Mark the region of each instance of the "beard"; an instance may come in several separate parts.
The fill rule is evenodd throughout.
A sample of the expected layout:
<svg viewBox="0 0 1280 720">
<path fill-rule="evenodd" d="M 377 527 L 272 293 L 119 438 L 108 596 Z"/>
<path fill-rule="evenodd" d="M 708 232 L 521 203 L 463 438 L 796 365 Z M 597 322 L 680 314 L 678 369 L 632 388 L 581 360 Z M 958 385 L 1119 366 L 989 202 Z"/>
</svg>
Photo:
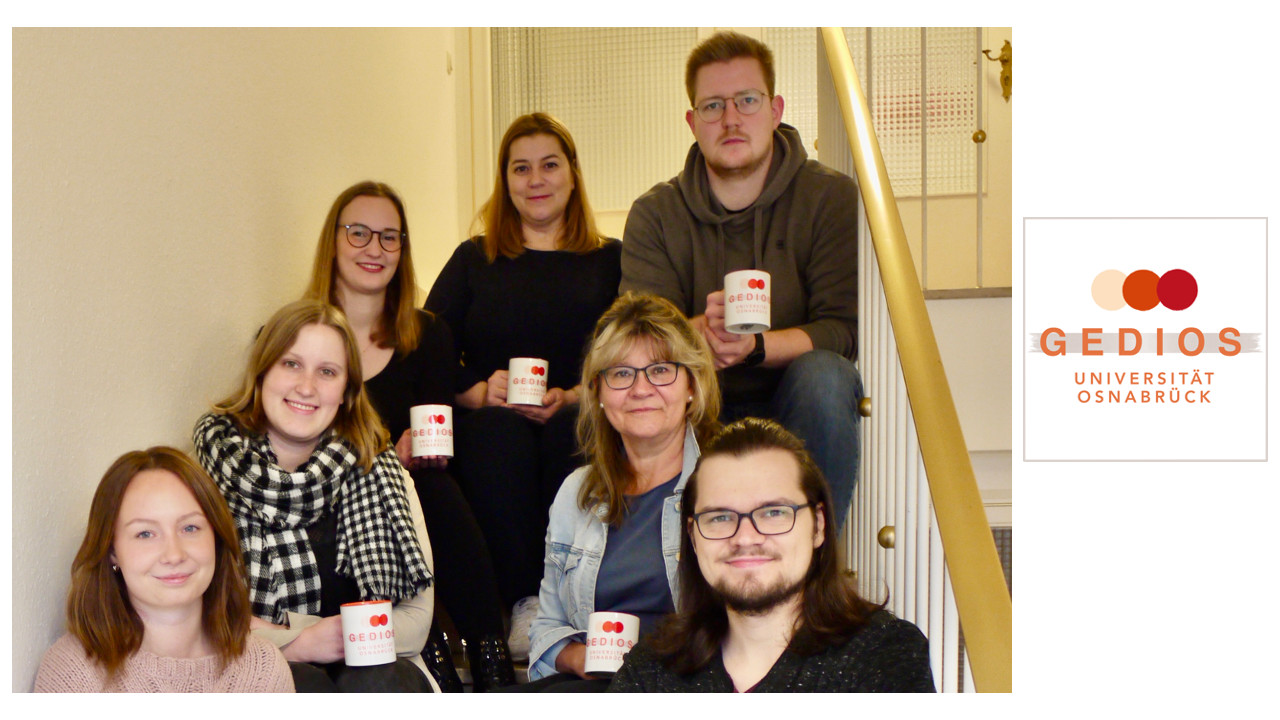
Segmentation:
<svg viewBox="0 0 1280 720">
<path fill-rule="evenodd" d="M 704 158 L 709 171 L 713 172 L 718 178 L 725 180 L 735 180 L 748 177 L 758 170 L 771 159 L 769 150 L 773 148 L 770 146 L 768 150 L 755 157 L 750 158 L 745 164 L 734 166 L 726 166 L 704 154 Z"/>
<path fill-rule="evenodd" d="M 763 616 L 800 594 L 803 590 L 805 579 L 803 576 L 790 584 L 785 578 L 780 578 L 772 586 L 762 587 L 757 583 L 749 581 L 733 588 L 722 578 L 714 585 L 710 586 L 713 593 L 729 609 L 740 615 L 749 616 Z"/>
</svg>

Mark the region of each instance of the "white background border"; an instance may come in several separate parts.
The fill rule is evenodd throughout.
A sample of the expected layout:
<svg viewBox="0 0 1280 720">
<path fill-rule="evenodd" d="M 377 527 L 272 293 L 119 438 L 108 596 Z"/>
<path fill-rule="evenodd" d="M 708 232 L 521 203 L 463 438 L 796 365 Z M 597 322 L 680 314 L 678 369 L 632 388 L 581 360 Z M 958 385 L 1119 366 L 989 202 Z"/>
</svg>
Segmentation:
<svg viewBox="0 0 1280 720">
<path fill-rule="evenodd" d="M 624 24 L 639 21 L 692 25 L 736 24 L 1012 25 L 1014 29 L 1014 228 L 1024 216 L 1280 216 L 1279 160 L 1272 98 L 1276 69 L 1274 28 L 1252 3 L 1221 2 L 1190 8 L 1086 2 L 1044 4 L 1035 10 L 998 3 L 967 7 L 927 2 L 901 6 L 756 3 L 723 6 L 652 2 L 614 6 L 557 4 L 555 10 L 525 5 L 511 13 L 500 3 L 486 3 L 461 18 L 450 4 L 300 6 L 234 2 L 216 6 L 180 6 L 44 4 L 11 22 L 26 26 L 60 23 L 485 24 Z M 1232 713 L 1271 706 L 1277 642 L 1275 589 L 1277 472 L 1271 463 L 1103 464 L 1023 464 L 1019 430 L 1012 440 L 1018 532 L 1014 698 L 934 704 L 898 698 L 737 699 L 736 709 L 767 713 L 890 712 L 906 716 L 945 712 L 967 717 L 1093 714 Z M 12 699 L 40 713 L 55 703 L 109 713 L 152 709 L 211 717 L 250 707 L 243 699 L 189 701 L 79 698 L 56 700 L 27 696 Z M 501 711 L 512 717 L 562 717 L 571 710 L 564 702 L 441 697 L 435 706 L 380 700 L 377 712 Z M 610 702 L 608 716 L 653 718 L 660 708 L 711 709 L 691 697 Z M 253 702 L 262 713 L 297 712 L 301 698 Z M 1021 363 L 1013 363 L 1013 428 L 1021 427 Z M 326 698 L 330 713 L 367 712 L 369 705 Z M 1009 352 L 1021 352 L 1021 313 L 1014 312 Z M 9 553 L 4 553 L 3 604 L 9 603 Z M 5 242 L 9 242 L 12 192 L 6 192 Z M 1021 243 L 1013 239 L 1013 267 L 1022 268 Z M 1021 307 L 1020 280 L 1015 280 L 1013 307 Z M 10 35 L 5 37 L 5 62 L 11 62 Z M 8 656 L 2 656 L 0 674 L 8 676 Z M 1278 457 L 1273 432 L 1268 457 Z M 4 303 L 12 302 L 5 272 Z"/>
</svg>

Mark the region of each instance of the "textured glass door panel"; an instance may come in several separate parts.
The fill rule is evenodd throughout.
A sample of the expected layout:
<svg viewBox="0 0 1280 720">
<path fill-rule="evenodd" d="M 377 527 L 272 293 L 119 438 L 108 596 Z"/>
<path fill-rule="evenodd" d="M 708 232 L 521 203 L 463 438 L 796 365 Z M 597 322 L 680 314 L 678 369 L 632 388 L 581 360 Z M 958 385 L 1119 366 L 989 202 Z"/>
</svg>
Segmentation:
<svg viewBox="0 0 1280 720">
<path fill-rule="evenodd" d="M 762 29 L 762 40 L 774 54 L 775 76 L 775 94 L 784 97 L 783 121 L 795 127 L 799 132 L 807 153 L 811 159 L 817 156 L 814 144 L 818 131 L 817 72 L 817 30 L 811 27 L 797 28 L 778 28 L 768 27 Z"/>
</svg>

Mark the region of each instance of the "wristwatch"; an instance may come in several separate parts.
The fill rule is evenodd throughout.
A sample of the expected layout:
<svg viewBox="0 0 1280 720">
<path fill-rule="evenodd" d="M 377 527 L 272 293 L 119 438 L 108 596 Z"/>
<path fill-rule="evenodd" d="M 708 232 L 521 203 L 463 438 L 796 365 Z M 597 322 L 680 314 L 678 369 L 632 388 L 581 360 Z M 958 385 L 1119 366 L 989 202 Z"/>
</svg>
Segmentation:
<svg viewBox="0 0 1280 720">
<path fill-rule="evenodd" d="M 763 333 L 755 333 L 755 348 L 745 358 L 743 362 L 746 367 L 753 368 L 758 366 L 764 362 L 765 358 L 765 347 Z"/>
</svg>

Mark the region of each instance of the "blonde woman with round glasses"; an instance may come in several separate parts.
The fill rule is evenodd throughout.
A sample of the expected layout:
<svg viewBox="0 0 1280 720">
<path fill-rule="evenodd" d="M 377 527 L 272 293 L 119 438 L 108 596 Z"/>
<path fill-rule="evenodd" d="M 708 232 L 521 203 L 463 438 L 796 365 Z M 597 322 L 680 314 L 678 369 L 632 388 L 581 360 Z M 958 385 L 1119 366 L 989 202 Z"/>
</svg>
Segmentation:
<svg viewBox="0 0 1280 720">
<path fill-rule="evenodd" d="M 595 611 L 619 611 L 639 616 L 641 636 L 651 631 L 659 618 L 673 611 L 677 600 L 676 566 L 680 539 L 679 500 L 699 455 L 698 445 L 716 431 L 720 397 L 712 356 L 702 336 L 669 301 L 655 296 L 629 293 L 617 299 L 597 323 L 582 370 L 583 404 L 576 431 L 589 463 L 566 478 L 551 508 L 537 618 L 531 628 L 530 684 L 519 689 L 603 691 L 609 681 L 588 677 L 584 671 L 586 619 Z"/>
</svg>

